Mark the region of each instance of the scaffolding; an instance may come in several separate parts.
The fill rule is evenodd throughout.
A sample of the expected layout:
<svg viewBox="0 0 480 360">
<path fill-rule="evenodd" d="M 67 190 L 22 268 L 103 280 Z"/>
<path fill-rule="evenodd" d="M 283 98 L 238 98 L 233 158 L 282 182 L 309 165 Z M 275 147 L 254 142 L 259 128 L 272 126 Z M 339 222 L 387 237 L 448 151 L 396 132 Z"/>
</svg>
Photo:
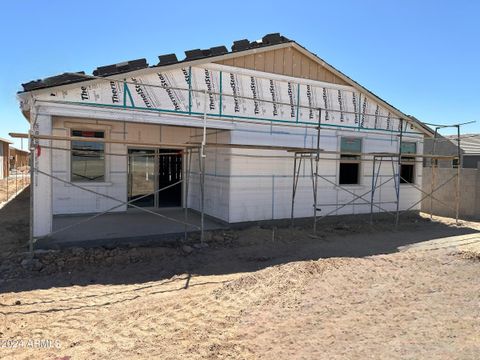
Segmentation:
<svg viewBox="0 0 480 360">
<path fill-rule="evenodd" d="M 400 124 L 397 136 L 398 151 L 394 153 L 359 153 L 351 154 L 334 151 L 326 151 L 321 148 L 321 130 L 329 127 L 322 123 L 322 111 L 334 112 L 339 110 L 325 109 L 297 104 L 298 108 L 307 108 L 318 112 L 318 124 L 303 124 L 302 128 L 316 130 L 316 144 L 315 148 L 260 145 L 250 145 L 219 143 L 207 143 L 207 120 L 220 120 L 207 114 L 207 96 L 218 93 L 213 91 L 178 88 L 174 87 L 143 84 L 143 86 L 153 86 L 165 89 L 180 89 L 190 92 L 202 92 L 204 97 L 204 110 L 202 115 L 201 142 L 173 143 L 141 143 L 117 140 L 67 136 L 41 135 L 33 131 L 37 115 L 35 109 L 37 103 L 33 104 L 34 113 L 31 125 L 32 129 L 28 134 L 11 133 L 12 138 L 29 138 L 31 155 L 30 160 L 30 182 L 35 185 L 34 179 L 39 174 L 68 185 L 104 198 L 117 202 L 118 204 L 76 223 L 54 231 L 42 238 L 58 233 L 92 220 L 121 207 L 132 207 L 155 216 L 184 225 L 184 240 L 187 240 L 188 232 L 194 229 L 200 232 L 200 242 L 205 242 L 205 180 L 206 148 L 215 147 L 266 150 L 280 150 L 288 153 L 285 157 L 293 160 L 292 192 L 291 201 L 291 224 L 294 225 L 295 211 L 295 203 L 300 175 L 300 169 L 303 162 L 310 162 L 313 204 L 313 232 L 316 233 L 318 221 L 349 205 L 370 205 L 370 218 L 373 222 L 374 209 L 393 215 L 395 219 L 395 227 L 398 227 L 401 211 L 410 210 L 428 197 L 451 207 L 432 195 L 453 179 L 449 179 L 438 186 L 432 181 L 430 192 L 426 192 L 416 185 L 408 182 L 401 175 L 402 160 L 407 155 L 402 153 L 402 141 L 404 134 L 404 126 L 412 120 L 399 118 Z M 183 156 L 185 167 L 184 176 L 177 182 L 144 195 L 140 198 L 159 193 L 173 186 L 184 183 L 183 201 L 184 217 L 182 221 L 133 204 L 141 198 L 125 201 L 85 187 L 41 170 L 36 165 L 37 150 L 41 148 L 71 152 L 71 147 L 51 146 L 53 140 L 68 141 L 91 141 L 116 144 L 135 145 L 181 149 L 177 156 Z M 319 170 L 319 164 L 321 160 L 339 161 L 342 155 L 358 155 L 360 162 L 373 162 L 371 186 L 368 191 L 358 194 L 321 174 Z M 188 200 L 192 162 L 195 154 L 197 159 L 199 172 L 200 214 L 201 220 L 199 226 L 189 222 L 189 213 Z M 352 199 L 344 203 L 327 204 L 319 202 L 318 184 L 320 180 L 325 181 L 336 188 L 352 195 Z M 406 183 L 422 193 L 422 198 L 405 210 L 400 210 L 400 183 Z M 395 201 L 387 202 L 374 201 L 376 191 L 391 181 L 394 182 Z M 458 155 L 454 156 L 408 154 L 408 158 L 415 158 L 415 163 L 420 162 L 416 159 L 456 159 L 460 162 L 460 124 L 452 126 L 458 127 Z M 30 253 L 33 254 L 35 241 L 39 239 L 33 236 L 33 213 L 34 191 L 30 191 L 30 232 L 29 245 Z M 379 181 L 382 165 L 387 163 L 391 165 L 391 176 L 386 180 Z M 456 219 L 458 224 L 460 173 L 460 165 L 457 172 Z M 246 123 L 274 126 L 272 122 L 249 120 L 241 120 Z M 334 206 L 334 209 L 324 214 L 318 215 L 323 206 Z M 132 156 L 127 153 L 104 153 L 113 156 Z M 395 212 L 385 209 L 386 204 L 395 204 Z M 38 100 L 44 103 L 69 103 L 64 101 Z M 245 99 L 260 102 L 273 102 L 253 97 Z M 284 127 L 299 125 L 280 122 L 277 126 Z M 39 145 L 40 140 L 50 140 L 50 145 Z M 359 129 L 342 129 L 342 131 L 358 133 Z M 100 77 L 101 81 L 110 81 L 110 77 Z M 292 105 L 288 103 L 274 102 L 278 104 Z M 254 155 L 268 158 L 270 155 Z M 233 96 L 224 93 L 223 96 Z"/>
<path fill-rule="evenodd" d="M 370 223 L 373 223 L 374 208 L 394 216 L 395 220 L 395 229 L 398 229 L 400 212 L 406 212 L 412 209 L 424 200 L 430 197 L 430 217 L 433 218 L 433 208 L 432 204 L 434 200 L 455 211 L 455 219 L 457 226 L 459 222 L 460 194 L 461 166 L 460 127 L 473 122 L 450 125 L 442 125 L 428 124 L 436 126 L 434 135 L 433 150 L 429 155 L 411 154 L 402 153 L 403 125 L 403 118 L 400 122 L 400 131 L 398 135 L 398 151 L 394 153 L 354 153 L 325 151 L 321 149 L 320 133 L 322 128 L 321 117 L 319 115 L 316 149 L 310 150 L 293 151 L 294 155 L 293 180 L 291 207 L 291 224 L 294 224 L 295 200 L 302 161 L 310 161 L 313 197 L 313 232 L 316 233 L 318 221 L 349 205 L 370 205 Z M 369 190 L 359 195 L 355 193 L 347 187 L 332 181 L 319 173 L 319 163 L 322 154 L 332 154 L 340 156 L 340 158 L 323 158 L 323 160 L 341 160 L 342 155 L 351 155 L 360 156 L 360 162 L 373 161 L 371 185 Z M 435 181 L 435 176 L 432 176 L 431 191 L 427 192 L 414 183 L 401 176 L 401 167 L 405 158 L 424 159 L 429 159 L 432 165 L 432 169 L 436 169 L 438 165 L 438 160 L 458 160 L 457 172 L 438 186 Z M 435 155 L 435 146 L 439 128 L 455 127 L 457 131 L 457 155 Z M 318 181 L 321 179 L 340 190 L 352 195 L 352 199 L 344 204 L 318 203 Z M 400 211 L 400 195 L 401 183 L 411 186 L 422 194 L 421 198 L 406 209 Z M 456 181 L 455 203 L 453 207 L 433 195 L 436 192 L 452 181 Z M 393 180 L 394 182 L 395 201 L 375 202 L 374 198 L 376 190 Z M 391 176 L 385 180 L 379 183 L 379 178 L 382 166 L 386 161 L 391 163 Z M 322 211 L 322 206 L 334 206 L 334 209 L 318 217 L 317 213 Z M 384 208 L 385 204 L 395 204 L 395 213 Z M 415 159 L 415 163 L 421 162 Z M 364 198 L 369 195 L 369 199 Z M 317 110 L 321 113 L 322 109 Z"/>
</svg>

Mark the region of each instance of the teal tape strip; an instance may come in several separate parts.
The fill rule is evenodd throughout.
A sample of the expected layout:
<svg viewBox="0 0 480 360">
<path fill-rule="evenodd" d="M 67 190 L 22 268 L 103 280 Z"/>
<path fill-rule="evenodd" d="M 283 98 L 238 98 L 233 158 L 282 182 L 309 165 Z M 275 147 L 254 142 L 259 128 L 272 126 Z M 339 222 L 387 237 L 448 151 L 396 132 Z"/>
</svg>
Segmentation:
<svg viewBox="0 0 480 360">
<path fill-rule="evenodd" d="M 280 123 L 291 124 L 312 125 L 316 125 L 316 123 L 301 121 L 298 122 L 289 120 L 283 120 L 267 118 L 261 118 L 242 116 L 230 115 L 226 114 L 222 114 L 222 118 L 241 119 L 247 120 L 251 120 Z M 205 114 L 198 112 L 188 112 L 179 110 L 175 110 L 154 108 L 136 106 L 133 108 L 140 110 L 144 110 L 156 112 L 173 113 L 193 115 L 198 115 L 202 116 Z M 62 103 L 68 103 L 78 105 L 101 107 L 118 108 L 123 108 L 123 105 L 106 104 L 102 104 L 82 102 L 75 102 L 65 101 Z M 357 126 L 340 125 L 332 124 L 328 124 L 322 123 L 322 127 L 344 128 L 347 129 L 358 129 Z M 384 129 L 366 128 L 364 127 L 360 130 L 381 132 L 390 133 L 399 133 L 399 131 L 389 130 Z M 403 134 L 412 134 L 419 135 L 419 133 L 415 132 L 404 131 Z M 218 117 L 218 113 L 207 113 L 208 116 Z"/>
<path fill-rule="evenodd" d="M 131 108 L 135 108 L 135 106 L 133 98 L 130 91 L 127 83 L 125 81 L 124 86 L 124 107 L 127 107 L 126 100 L 126 95 L 128 94 L 129 99 L 131 104 L 130 106 Z"/>
</svg>

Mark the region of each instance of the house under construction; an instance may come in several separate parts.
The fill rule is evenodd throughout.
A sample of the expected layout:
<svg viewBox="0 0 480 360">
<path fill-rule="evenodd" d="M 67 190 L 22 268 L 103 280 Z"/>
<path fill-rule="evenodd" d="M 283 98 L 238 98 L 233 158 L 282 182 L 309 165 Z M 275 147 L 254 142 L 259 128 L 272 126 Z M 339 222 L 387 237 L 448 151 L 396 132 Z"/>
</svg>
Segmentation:
<svg viewBox="0 0 480 360">
<path fill-rule="evenodd" d="M 64 74 L 26 83 L 18 96 L 23 113 L 29 122 L 32 154 L 32 239 L 42 238 L 61 230 L 54 226 L 55 219 L 66 214 L 83 214 L 83 219 L 95 218 L 106 213 L 127 213 L 137 211 L 181 223 L 188 229 L 204 229 L 204 215 L 229 223 L 303 217 L 319 218 L 328 215 L 392 212 L 420 208 L 421 193 L 423 137 L 432 135 L 431 130 L 413 117 L 409 117 L 295 42 L 277 34 L 268 34 L 259 41 L 238 40 L 234 42 L 230 51 L 224 46 L 185 51 L 186 57 L 179 61 L 175 54 L 159 55 L 159 63 L 150 67 L 145 59 L 98 67 L 91 76 L 81 72 Z M 170 218 L 162 209 L 179 208 L 186 216 L 181 220 Z M 189 213 L 201 213 L 201 224 L 189 223 Z"/>
</svg>

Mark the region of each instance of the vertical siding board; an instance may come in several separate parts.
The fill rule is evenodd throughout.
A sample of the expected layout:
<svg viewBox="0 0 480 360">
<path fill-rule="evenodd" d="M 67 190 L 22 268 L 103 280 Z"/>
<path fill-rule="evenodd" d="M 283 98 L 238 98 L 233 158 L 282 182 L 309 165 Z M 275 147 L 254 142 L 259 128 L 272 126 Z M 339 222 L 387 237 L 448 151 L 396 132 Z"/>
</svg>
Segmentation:
<svg viewBox="0 0 480 360">
<path fill-rule="evenodd" d="M 310 68 L 311 60 L 304 56 L 302 56 L 301 61 L 301 77 L 304 78 L 310 78 Z"/>
<path fill-rule="evenodd" d="M 317 64 L 318 78 L 319 81 L 327 81 L 327 72 L 324 67 Z"/>
<path fill-rule="evenodd" d="M 284 75 L 344 85 L 348 85 L 345 81 L 318 63 L 294 48 L 283 48 L 259 53 L 242 56 L 235 58 L 218 61 L 217 63 L 225 65 Z"/>
<path fill-rule="evenodd" d="M 295 77 L 301 77 L 301 70 L 302 60 L 303 54 L 300 53 L 296 50 L 292 50 L 292 75 Z"/>
<path fill-rule="evenodd" d="M 344 85 L 349 85 L 347 82 L 339 78 L 338 79 L 339 82 L 337 83 Z"/>
<path fill-rule="evenodd" d="M 274 73 L 275 55 L 274 51 L 270 51 L 265 53 L 265 60 L 264 71 L 272 73 Z"/>
<path fill-rule="evenodd" d="M 288 76 L 292 76 L 293 74 L 293 53 L 292 48 L 287 48 L 286 50 L 285 48 L 284 59 L 284 74 Z"/>
<path fill-rule="evenodd" d="M 240 67 L 244 68 L 245 66 L 245 58 L 243 55 L 242 57 L 234 58 L 234 66 Z"/>
<path fill-rule="evenodd" d="M 281 74 L 283 74 L 284 64 L 284 49 L 278 49 L 280 50 L 275 50 L 274 55 L 274 73 Z"/>
<path fill-rule="evenodd" d="M 317 64 L 316 63 L 312 61 L 309 65 L 309 78 L 313 80 L 320 80 L 318 79 L 318 75 Z"/>
<path fill-rule="evenodd" d="M 253 54 L 252 55 L 248 55 L 244 57 L 245 59 L 245 67 L 249 69 L 255 70 L 255 58 Z"/>
<path fill-rule="evenodd" d="M 265 53 L 258 53 L 260 54 L 255 54 L 255 58 L 254 56 L 255 62 L 255 70 L 260 71 L 265 71 Z"/>
<path fill-rule="evenodd" d="M 324 68 L 325 74 L 325 81 L 330 83 L 334 83 L 334 78 L 333 74 L 328 71 L 325 69 Z"/>
<path fill-rule="evenodd" d="M 337 84 L 341 84 L 341 79 L 340 79 L 335 75 L 332 73 L 331 72 L 332 76 L 332 83 Z"/>
</svg>

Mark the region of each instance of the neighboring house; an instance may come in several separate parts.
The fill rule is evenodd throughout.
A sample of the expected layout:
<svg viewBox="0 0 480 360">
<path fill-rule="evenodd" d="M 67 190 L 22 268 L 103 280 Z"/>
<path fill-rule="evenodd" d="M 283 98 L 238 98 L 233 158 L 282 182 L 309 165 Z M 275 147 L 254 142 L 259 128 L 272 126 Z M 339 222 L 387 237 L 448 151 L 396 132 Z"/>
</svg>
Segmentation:
<svg viewBox="0 0 480 360">
<path fill-rule="evenodd" d="M 0 138 L 0 179 L 2 179 L 9 176 L 9 145 L 12 143 L 6 139 Z"/>
<path fill-rule="evenodd" d="M 370 212 L 370 204 L 354 202 L 335 211 L 335 204 L 352 201 L 352 193 L 359 195 L 369 191 L 372 181 L 372 161 L 364 161 L 372 152 L 395 153 L 399 150 L 399 134 L 402 129 L 403 147 L 410 155 L 423 154 L 423 138 L 432 132 L 420 122 L 409 117 L 295 42 L 277 34 L 270 34 L 255 42 L 245 40 L 235 41 L 230 52 L 224 46 L 186 51 L 186 59 L 178 61 L 175 54 L 159 56 L 159 64 L 151 66 L 143 59 L 99 67 L 93 73 L 95 78 L 79 73 L 69 73 L 23 84 L 24 91 L 18 94 L 22 110 L 34 134 L 58 137 L 54 140 L 40 140 L 34 163 L 37 170 L 34 188 L 33 229 L 35 237 L 48 235 L 52 230 L 52 220 L 55 215 L 101 212 L 116 207 L 117 212 L 128 210 L 125 202 L 138 200 L 137 205 L 152 208 L 183 206 L 200 210 L 199 163 L 193 158 L 190 188 L 187 199 L 184 183 L 177 186 L 176 181 L 184 177 L 187 158 L 180 150 L 201 142 L 203 125 L 207 127 L 205 185 L 205 213 L 229 223 L 289 218 L 291 209 L 293 158 L 287 149 L 314 149 L 317 141 L 319 115 L 322 125 L 319 147 L 325 152 L 320 161 L 319 173 L 332 181 L 319 181 L 318 192 L 323 214 L 333 209 L 334 214 L 354 214 Z M 421 198 L 421 193 L 407 182 L 421 186 L 422 166 L 413 161 L 401 168 L 407 183 L 402 182 L 400 209 L 407 209 Z M 306 161 L 301 170 L 295 204 L 295 217 L 308 217 L 313 215 L 310 163 Z M 375 200 L 381 202 L 386 210 L 394 210 L 395 189 L 392 181 L 375 193 Z M 167 184 L 172 186 L 169 190 L 150 194 Z M 85 191 L 79 187 L 106 194 L 109 198 Z M 346 187 L 350 193 L 335 187 L 332 183 Z M 386 166 L 382 176 L 392 175 Z M 156 154 L 161 161 L 151 161 Z"/>
<path fill-rule="evenodd" d="M 462 160 L 462 168 L 479 168 L 480 164 L 480 134 L 462 134 L 460 137 L 460 149 Z M 437 135 L 435 142 L 435 149 L 434 154 L 439 155 L 454 156 L 458 154 L 458 136 L 456 135 L 443 136 Z M 438 160 L 438 167 L 447 168 L 457 167 L 458 163 L 456 159 L 451 160 Z M 426 138 L 424 144 L 424 154 L 432 154 L 434 143 L 434 138 Z M 431 167 L 431 162 L 429 158 L 424 161 L 424 166 Z"/>
<path fill-rule="evenodd" d="M 465 134 L 460 136 L 460 147 L 462 151 L 462 162 L 463 168 L 480 168 L 480 134 Z M 450 139 L 456 142 L 456 137 L 450 136 Z"/>
<path fill-rule="evenodd" d="M 23 168 L 27 167 L 29 164 L 29 157 L 30 153 L 27 151 L 21 150 L 14 147 L 10 147 L 10 170 L 16 169 Z"/>
</svg>

